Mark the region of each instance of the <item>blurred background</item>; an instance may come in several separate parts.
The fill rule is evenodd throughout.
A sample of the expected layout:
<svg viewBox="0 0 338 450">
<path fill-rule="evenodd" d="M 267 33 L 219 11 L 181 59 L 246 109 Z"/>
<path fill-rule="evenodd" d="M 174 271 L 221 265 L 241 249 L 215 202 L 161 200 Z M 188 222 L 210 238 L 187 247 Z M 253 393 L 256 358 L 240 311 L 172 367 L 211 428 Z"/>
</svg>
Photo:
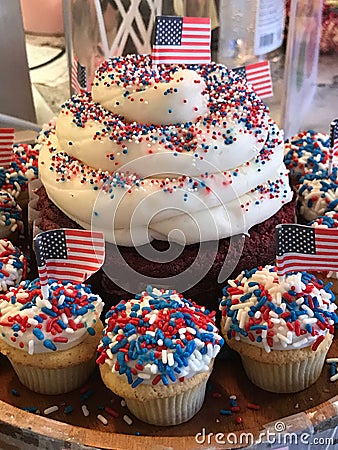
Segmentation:
<svg viewBox="0 0 338 450">
<path fill-rule="evenodd" d="M 59 110 L 61 104 L 76 90 L 71 81 L 72 68 L 75 60 L 86 69 L 87 86 L 88 90 L 96 67 L 106 57 L 134 52 L 147 53 L 151 52 L 154 19 L 156 15 L 175 15 L 210 16 L 212 25 L 212 54 L 214 60 L 225 64 L 231 68 L 266 59 L 270 61 L 275 96 L 266 100 L 274 119 L 285 129 L 287 136 L 300 130 L 311 128 L 328 133 L 330 121 L 338 115 L 338 0 L 128 0 L 0 0 L 0 53 L 3 69 L 0 73 L 1 88 L 0 95 L 0 115 L 5 114 L 35 123 L 39 126 L 50 121 Z"/>
</svg>

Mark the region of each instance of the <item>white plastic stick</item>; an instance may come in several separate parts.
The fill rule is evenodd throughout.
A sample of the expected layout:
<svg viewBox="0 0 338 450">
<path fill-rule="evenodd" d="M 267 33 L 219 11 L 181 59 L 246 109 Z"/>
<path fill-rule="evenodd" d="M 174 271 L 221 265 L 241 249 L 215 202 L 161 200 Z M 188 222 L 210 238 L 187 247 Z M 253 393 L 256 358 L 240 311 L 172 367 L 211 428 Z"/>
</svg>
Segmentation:
<svg viewBox="0 0 338 450">
<path fill-rule="evenodd" d="M 104 54 L 105 58 L 109 58 L 109 49 L 107 37 L 102 10 L 100 2 L 100 0 L 95 0 L 95 4 L 96 12 L 99 28 L 101 39 L 103 46 Z"/>
<path fill-rule="evenodd" d="M 4 114 L 0 114 L 0 123 L 3 123 L 11 126 L 15 128 L 16 127 L 39 132 L 41 131 L 41 127 L 38 125 L 34 123 L 15 117 Z"/>
</svg>

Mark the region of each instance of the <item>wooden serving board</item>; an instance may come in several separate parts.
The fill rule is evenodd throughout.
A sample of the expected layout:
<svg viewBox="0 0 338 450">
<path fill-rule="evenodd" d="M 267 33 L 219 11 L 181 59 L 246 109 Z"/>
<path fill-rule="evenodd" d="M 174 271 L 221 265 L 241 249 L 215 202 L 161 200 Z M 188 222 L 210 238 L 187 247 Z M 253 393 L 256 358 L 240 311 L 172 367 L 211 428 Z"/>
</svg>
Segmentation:
<svg viewBox="0 0 338 450">
<path fill-rule="evenodd" d="M 230 350 L 224 348 L 217 359 L 208 387 L 204 404 L 200 412 L 187 423 L 171 427 L 158 427 L 146 424 L 133 417 L 118 397 L 111 393 L 102 383 L 97 369 L 84 388 L 64 395 L 51 396 L 35 394 L 21 385 L 9 362 L 4 356 L 0 356 L 0 446 L 1 450 L 28 449 L 97 449 L 173 449 L 230 448 L 246 446 L 249 442 L 244 441 L 240 444 L 239 439 L 242 433 L 250 433 L 253 439 L 258 437 L 262 430 L 275 430 L 273 422 L 278 421 L 284 424 L 288 432 L 316 432 L 338 425 L 338 381 L 334 383 L 330 382 L 330 366 L 326 364 L 318 381 L 308 389 L 294 394 L 275 394 L 264 391 L 255 386 L 247 379 L 238 356 Z M 236 395 L 241 411 L 230 415 L 221 415 L 220 410 L 230 410 L 230 395 Z M 218 445 L 215 437 L 217 433 L 223 433 L 226 437 L 230 432 L 231 442 Z M 338 341 L 337 336 L 329 352 L 329 356 L 338 357 Z M 59 410 L 48 415 L 44 415 L 44 410 L 55 405 L 59 406 Z M 111 417 L 103 408 L 112 407 L 120 417 Z M 103 425 L 97 418 L 98 413 L 102 415 L 108 420 L 108 425 Z M 134 422 L 130 426 L 122 419 L 126 413 Z M 84 403 L 90 412 L 88 417 L 84 416 L 81 407 Z M 260 405 L 258 410 L 248 409 L 248 402 Z M 37 408 L 37 413 L 28 412 L 21 408 Z M 64 412 L 68 405 L 74 409 L 68 414 Z M 236 421 L 237 417 L 243 418 L 241 424 Z M 218 443 L 226 439 L 219 435 Z"/>
</svg>

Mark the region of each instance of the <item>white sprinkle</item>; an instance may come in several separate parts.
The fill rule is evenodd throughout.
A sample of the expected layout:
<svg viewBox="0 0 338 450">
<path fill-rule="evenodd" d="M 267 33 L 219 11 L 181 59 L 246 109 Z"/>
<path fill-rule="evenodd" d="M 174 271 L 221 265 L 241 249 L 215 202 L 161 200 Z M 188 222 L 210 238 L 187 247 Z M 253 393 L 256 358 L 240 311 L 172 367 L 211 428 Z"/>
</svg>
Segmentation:
<svg viewBox="0 0 338 450">
<path fill-rule="evenodd" d="M 153 331 L 147 330 L 145 334 L 147 335 L 151 335 L 149 336 L 155 337 L 155 334 L 157 334 Z M 131 337 L 134 339 L 135 338 L 135 334 L 134 333 Z"/>
<path fill-rule="evenodd" d="M 90 413 L 87 407 L 87 405 L 83 404 L 81 407 L 83 414 L 86 417 L 88 417 Z"/>
<path fill-rule="evenodd" d="M 228 398 L 231 400 L 236 400 L 237 398 L 237 396 L 236 395 L 232 395 Z"/>
<path fill-rule="evenodd" d="M 59 407 L 56 405 L 45 409 L 44 412 L 45 415 L 48 415 L 59 410 Z"/>
<path fill-rule="evenodd" d="M 314 318 L 307 318 L 303 319 L 303 323 L 305 324 L 309 324 L 316 323 L 317 321 L 317 319 L 313 317 Z"/>
<path fill-rule="evenodd" d="M 122 407 L 125 407 L 126 405 L 126 404 L 125 400 L 122 399 L 120 404 L 121 404 Z"/>
<path fill-rule="evenodd" d="M 67 326 L 68 322 L 68 318 L 64 312 L 61 314 L 61 319 Z"/>
<path fill-rule="evenodd" d="M 151 370 L 151 373 L 155 375 L 156 373 L 157 375 L 158 370 L 158 366 L 156 364 L 152 364 L 151 367 L 150 372 Z"/>
<path fill-rule="evenodd" d="M 291 344 L 290 340 L 285 336 L 280 333 L 277 333 L 277 336 L 279 340 L 286 343 L 287 344 Z"/>
<path fill-rule="evenodd" d="M 326 359 L 326 363 L 329 363 L 338 362 L 338 357 L 336 358 L 330 358 Z"/>
<path fill-rule="evenodd" d="M 65 299 L 65 295 L 61 295 L 59 298 L 58 303 L 58 305 L 62 305 L 64 303 Z"/>
<path fill-rule="evenodd" d="M 337 380 L 338 380 L 338 371 L 336 374 L 331 377 L 330 376 L 330 381 L 333 382 Z"/>
<path fill-rule="evenodd" d="M 182 328 L 181 328 L 178 330 L 179 334 L 184 334 L 187 330 L 188 329 L 184 327 Z"/>
<path fill-rule="evenodd" d="M 191 334 L 195 335 L 196 334 L 196 330 L 194 328 L 190 327 L 186 327 L 186 331 L 190 333 Z"/>
<path fill-rule="evenodd" d="M 173 366 L 174 364 L 174 358 L 173 353 L 169 352 L 167 355 L 167 361 L 169 366 Z"/>
<path fill-rule="evenodd" d="M 138 373 L 138 377 L 145 380 L 148 379 L 150 379 L 151 375 L 146 373 Z"/>
<path fill-rule="evenodd" d="M 29 340 L 28 345 L 28 354 L 33 355 L 34 353 L 34 342 L 33 340 Z"/>
<path fill-rule="evenodd" d="M 105 417 L 100 414 L 99 415 L 98 413 L 97 418 L 103 425 L 107 425 L 108 423 L 108 421 Z"/>
<path fill-rule="evenodd" d="M 157 316 L 156 314 L 152 314 L 149 320 L 149 324 L 153 324 L 155 321 Z"/>
<path fill-rule="evenodd" d="M 162 350 L 162 360 L 163 364 L 166 364 L 167 362 L 167 350 L 163 349 L 165 350 Z"/>
<path fill-rule="evenodd" d="M 211 343 L 208 343 L 207 346 L 207 353 L 210 358 L 213 356 L 213 348 Z"/>
<path fill-rule="evenodd" d="M 307 311 L 307 312 L 310 317 L 314 317 L 314 313 L 307 305 L 303 304 L 302 304 L 301 308 L 306 311 Z"/>
<path fill-rule="evenodd" d="M 135 333 L 131 335 L 127 338 L 128 340 L 128 342 L 130 342 L 135 339 L 136 339 L 136 335 L 137 336 Z M 146 333 L 150 334 L 152 332 L 147 331 Z M 112 347 L 114 345 L 113 343 Z"/>
<path fill-rule="evenodd" d="M 125 415 L 124 414 L 123 419 L 128 425 L 131 425 L 133 422 L 131 418 L 127 415 Z"/>
<path fill-rule="evenodd" d="M 308 339 L 306 338 L 304 338 L 300 340 L 292 343 L 292 345 L 294 348 L 298 348 L 302 346 L 307 344 L 308 343 Z"/>
<path fill-rule="evenodd" d="M 29 318 L 27 322 L 32 325 L 34 326 L 38 324 L 39 322 L 37 320 L 33 318 Z"/>
<path fill-rule="evenodd" d="M 157 344 L 159 345 L 157 346 L 162 346 L 163 344 L 163 340 L 162 339 L 158 339 Z"/>
<path fill-rule="evenodd" d="M 272 323 L 279 324 L 280 323 L 280 319 L 274 318 L 272 318 L 270 319 Z"/>
<path fill-rule="evenodd" d="M 251 306 L 255 304 L 254 302 L 245 302 L 243 303 L 235 304 L 230 307 L 230 310 L 237 310 L 246 308 Z"/>
</svg>

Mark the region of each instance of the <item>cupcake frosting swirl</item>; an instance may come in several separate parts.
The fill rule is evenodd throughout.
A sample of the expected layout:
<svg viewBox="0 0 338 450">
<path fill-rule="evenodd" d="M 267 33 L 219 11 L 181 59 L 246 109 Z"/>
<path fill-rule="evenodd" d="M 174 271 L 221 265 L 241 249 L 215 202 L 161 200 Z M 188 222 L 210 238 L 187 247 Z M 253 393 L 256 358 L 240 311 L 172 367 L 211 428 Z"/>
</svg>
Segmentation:
<svg viewBox="0 0 338 450">
<path fill-rule="evenodd" d="M 219 334 L 214 322 L 214 314 L 172 290 L 163 290 L 150 287 L 130 301 L 122 301 L 108 312 L 106 316 L 106 324 L 98 350 L 100 354 L 97 360 L 98 364 L 108 364 L 112 371 L 127 377 L 129 384 L 135 388 L 141 383 L 164 384 L 175 383 L 191 377 L 198 373 L 206 372 L 223 344 L 223 339 Z"/>
<path fill-rule="evenodd" d="M 336 312 L 337 307 L 334 302 L 334 295 L 330 289 L 332 282 L 326 285 L 311 274 L 304 272 L 287 274 L 284 279 L 279 279 L 275 266 L 267 266 L 263 268 L 243 271 L 235 280 L 229 280 L 227 285 L 223 290 L 223 295 L 220 305 L 222 316 L 223 329 L 227 334 L 228 338 L 244 341 L 254 345 L 260 346 L 268 352 L 272 350 L 289 350 L 311 346 L 315 350 L 328 332 L 334 333 L 334 325 L 338 320 Z"/>
<path fill-rule="evenodd" d="M 218 64 L 183 66 L 159 66 L 154 71 L 150 56 L 130 55 L 107 61 L 98 69 L 91 94 L 74 97 L 63 105 L 55 127 L 44 137 L 39 158 L 39 174 L 49 197 L 67 215 L 86 229 L 93 223 L 96 228 L 104 231 L 106 240 L 120 245 L 135 246 L 144 244 L 153 239 L 179 241 L 182 232 L 186 244 L 223 238 L 248 231 L 254 224 L 264 221 L 280 209 L 292 196 L 283 159 L 283 136 L 277 126 L 269 117 L 267 109 L 248 84 L 240 77 Z M 173 229 L 179 229 L 181 234 L 170 234 Z"/>
<path fill-rule="evenodd" d="M 8 345 L 25 351 L 29 354 L 42 353 L 59 350 L 66 350 L 75 346 L 82 342 L 88 334 L 95 335 L 95 325 L 103 308 L 103 303 L 100 297 L 91 293 L 90 285 L 80 284 L 74 285 L 67 281 L 59 282 L 52 280 L 48 281 L 49 293 L 48 299 L 43 298 L 41 292 L 40 281 L 37 279 L 32 281 L 23 281 L 16 287 L 11 288 L 6 294 L 0 295 L 0 339 L 4 339 Z"/>
</svg>

